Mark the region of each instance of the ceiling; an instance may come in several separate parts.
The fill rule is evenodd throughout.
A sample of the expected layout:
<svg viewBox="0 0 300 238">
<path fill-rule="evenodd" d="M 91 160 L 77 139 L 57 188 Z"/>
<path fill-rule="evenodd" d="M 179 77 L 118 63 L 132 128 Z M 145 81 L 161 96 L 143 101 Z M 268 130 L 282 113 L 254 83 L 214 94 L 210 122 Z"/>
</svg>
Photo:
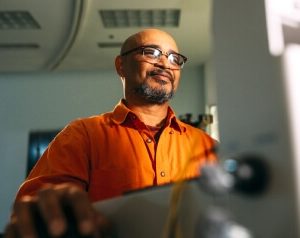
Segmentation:
<svg viewBox="0 0 300 238">
<path fill-rule="evenodd" d="M 181 53 L 188 57 L 187 67 L 199 66 L 209 57 L 211 49 L 210 40 L 210 26 L 211 0 L 167 0 L 163 1 L 157 0 L 146 1 L 136 0 L 111 0 L 107 1 L 95 0 L 0 0 L 0 72 L 43 71 L 112 69 L 114 65 L 114 57 L 118 54 L 121 43 L 131 34 L 143 28 L 139 25 L 110 27 L 105 27 L 100 11 L 111 10 L 129 10 L 145 12 L 149 15 L 153 9 L 163 13 L 175 9 L 179 17 L 178 26 L 156 26 L 171 33 L 177 41 Z M 148 20 L 146 27 L 151 25 Z M 156 14 L 153 20 L 158 19 Z"/>
</svg>

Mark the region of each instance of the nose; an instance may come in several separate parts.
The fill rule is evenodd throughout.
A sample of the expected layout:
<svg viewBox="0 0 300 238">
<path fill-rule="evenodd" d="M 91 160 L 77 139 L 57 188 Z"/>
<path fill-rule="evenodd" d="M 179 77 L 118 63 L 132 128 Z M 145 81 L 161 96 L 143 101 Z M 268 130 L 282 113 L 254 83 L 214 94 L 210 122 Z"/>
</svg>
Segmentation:
<svg viewBox="0 0 300 238">
<path fill-rule="evenodd" d="M 170 65 L 171 67 L 168 57 L 168 55 L 164 53 L 163 52 L 157 61 L 158 62 L 154 65 L 160 68 L 169 69 L 171 69 Z"/>
</svg>

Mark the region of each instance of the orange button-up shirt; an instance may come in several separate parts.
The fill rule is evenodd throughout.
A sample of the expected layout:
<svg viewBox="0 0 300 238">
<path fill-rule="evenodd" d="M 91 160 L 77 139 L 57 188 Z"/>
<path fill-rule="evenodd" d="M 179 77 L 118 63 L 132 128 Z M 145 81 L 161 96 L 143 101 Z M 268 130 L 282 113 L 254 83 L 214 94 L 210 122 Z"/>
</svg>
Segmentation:
<svg viewBox="0 0 300 238">
<path fill-rule="evenodd" d="M 33 195 L 46 183 L 56 184 L 68 182 L 75 184 L 87 191 L 91 201 L 97 201 L 121 195 L 125 192 L 155 185 L 160 185 L 183 179 L 199 176 L 200 167 L 205 163 L 215 161 L 215 156 L 213 152 L 214 140 L 201 130 L 183 123 L 176 118 L 173 111 L 169 108 L 167 121 L 157 143 L 149 130 L 129 108 L 121 101 L 112 112 L 73 121 L 61 131 L 49 145 L 47 149 L 37 163 L 26 180 L 21 186 L 17 195 L 17 199 L 24 195 Z"/>
</svg>

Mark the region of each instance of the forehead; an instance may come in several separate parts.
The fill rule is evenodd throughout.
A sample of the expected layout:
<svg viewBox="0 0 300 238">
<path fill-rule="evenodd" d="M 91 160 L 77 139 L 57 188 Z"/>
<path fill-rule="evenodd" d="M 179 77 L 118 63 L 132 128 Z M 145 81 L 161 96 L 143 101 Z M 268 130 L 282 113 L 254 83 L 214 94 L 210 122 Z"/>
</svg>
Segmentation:
<svg viewBox="0 0 300 238">
<path fill-rule="evenodd" d="M 132 41 L 131 47 L 137 47 L 143 45 L 155 45 L 162 49 L 164 51 L 178 51 L 178 49 L 177 45 L 175 41 L 170 35 L 165 32 L 157 30 L 146 30 L 141 32 L 140 32 L 133 36 Z"/>
</svg>

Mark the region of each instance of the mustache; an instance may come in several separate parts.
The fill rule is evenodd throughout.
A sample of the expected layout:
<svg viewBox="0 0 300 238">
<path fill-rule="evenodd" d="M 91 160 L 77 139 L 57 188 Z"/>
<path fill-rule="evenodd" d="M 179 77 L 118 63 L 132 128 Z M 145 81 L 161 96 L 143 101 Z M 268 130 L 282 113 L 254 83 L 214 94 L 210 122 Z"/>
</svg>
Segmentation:
<svg viewBox="0 0 300 238">
<path fill-rule="evenodd" d="M 174 81 L 174 77 L 172 73 L 169 68 L 164 69 L 157 66 L 158 65 L 153 64 L 153 65 L 158 68 L 156 68 L 148 73 L 149 76 L 161 75 L 168 78 L 173 82 Z"/>
</svg>

